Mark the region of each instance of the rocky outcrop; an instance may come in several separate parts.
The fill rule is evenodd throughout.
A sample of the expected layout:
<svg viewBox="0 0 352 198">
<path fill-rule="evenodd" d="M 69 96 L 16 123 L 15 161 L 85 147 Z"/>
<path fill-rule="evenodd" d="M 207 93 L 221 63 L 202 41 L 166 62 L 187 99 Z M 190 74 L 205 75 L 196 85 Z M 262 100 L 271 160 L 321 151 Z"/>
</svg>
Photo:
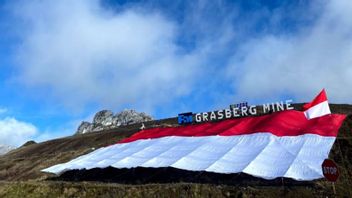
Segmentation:
<svg viewBox="0 0 352 198">
<path fill-rule="evenodd" d="M 93 123 L 95 126 L 96 127 L 101 125 L 102 126 L 109 126 L 113 124 L 112 119 L 113 121 L 113 112 L 109 110 L 103 110 L 98 112 L 97 112 L 94 117 L 93 119 Z"/>
<path fill-rule="evenodd" d="M 78 128 L 76 132 L 76 134 L 82 134 L 92 131 L 93 127 L 93 124 L 89 122 L 83 121 L 82 121 Z"/>
<path fill-rule="evenodd" d="M 140 113 L 134 110 L 129 110 L 127 109 L 123 111 L 114 115 L 113 111 L 107 110 L 103 110 L 96 113 L 93 119 L 92 123 L 85 121 L 81 122 L 81 123 L 76 132 L 76 134 L 82 134 L 90 132 L 99 131 L 106 129 L 109 129 L 132 124 L 140 123 L 153 120 L 153 118 L 145 113 Z"/>
<path fill-rule="evenodd" d="M 139 113 L 134 110 L 125 110 L 116 115 L 114 119 L 118 126 L 119 125 L 127 125 L 131 124 L 140 123 L 147 121 L 151 121 L 152 119 L 152 117 L 142 112 L 143 113 Z"/>
</svg>

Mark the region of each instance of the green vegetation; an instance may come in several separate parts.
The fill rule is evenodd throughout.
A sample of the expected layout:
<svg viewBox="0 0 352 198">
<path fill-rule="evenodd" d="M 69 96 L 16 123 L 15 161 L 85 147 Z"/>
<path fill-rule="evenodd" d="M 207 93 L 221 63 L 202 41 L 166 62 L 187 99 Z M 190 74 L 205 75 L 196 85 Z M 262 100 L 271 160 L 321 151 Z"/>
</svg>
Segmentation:
<svg viewBox="0 0 352 198">
<path fill-rule="evenodd" d="M 332 196 L 333 194 L 318 190 L 306 187 L 294 187 L 290 188 L 284 187 L 272 187 L 268 186 L 264 187 L 237 187 L 222 185 L 200 184 L 179 183 L 173 184 L 156 184 L 134 185 L 111 184 L 87 182 L 74 183 L 66 182 L 11 182 L 9 183 L 0 183 L 0 197 L 67 197 L 129 197 L 133 198 L 142 197 L 166 197 L 170 198 L 189 197 L 262 197 L 321 197 Z"/>
</svg>

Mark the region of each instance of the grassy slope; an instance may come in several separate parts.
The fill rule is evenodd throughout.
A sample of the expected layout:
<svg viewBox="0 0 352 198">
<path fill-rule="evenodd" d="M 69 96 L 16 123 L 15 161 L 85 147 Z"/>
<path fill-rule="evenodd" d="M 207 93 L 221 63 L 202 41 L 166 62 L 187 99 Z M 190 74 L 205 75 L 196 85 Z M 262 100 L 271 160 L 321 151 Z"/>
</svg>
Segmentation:
<svg viewBox="0 0 352 198">
<path fill-rule="evenodd" d="M 50 175 L 40 172 L 40 170 L 55 164 L 65 162 L 71 159 L 91 151 L 93 147 L 96 148 L 112 144 L 134 133 L 138 130 L 139 125 L 133 125 L 131 126 L 107 131 L 74 136 L 53 140 L 37 144 L 28 145 L 17 149 L 5 155 L 0 157 L 0 190 L 0 197 L 19 197 L 25 195 L 31 197 L 43 197 L 44 194 L 48 197 L 57 197 L 61 195 L 68 197 L 88 197 L 100 195 L 104 197 L 128 196 L 133 197 L 152 196 L 171 197 L 238 197 L 257 196 L 261 197 L 274 196 L 296 196 L 300 195 L 305 196 L 327 196 L 332 195 L 332 185 L 324 180 L 319 180 L 315 181 L 313 186 L 292 186 L 288 187 L 278 186 L 257 185 L 253 186 L 234 186 L 210 184 L 193 184 L 185 183 L 130 185 L 101 183 L 97 182 L 75 182 L 45 181 Z M 339 166 L 341 175 L 336 185 L 336 192 L 341 196 L 352 197 L 352 165 L 351 161 L 352 157 L 352 105 L 331 105 L 331 108 L 334 113 L 343 113 L 349 115 L 340 130 L 338 139 L 334 145 L 330 158 L 334 159 Z M 164 124 L 175 124 L 176 119 L 168 119 L 161 121 L 147 123 L 146 126 L 163 123 Z"/>
<path fill-rule="evenodd" d="M 269 186 L 241 187 L 222 185 L 200 184 L 182 183 L 160 184 L 130 185 L 83 182 L 78 183 L 60 182 L 20 182 L 12 183 L 0 182 L 0 197 L 22 197 L 26 195 L 29 197 L 129 197 L 133 198 L 138 197 L 167 197 L 171 198 L 188 197 L 284 197 L 323 197 L 332 196 L 331 192 L 326 193 L 321 188 L 320 190 L 304 187 L 271 187 Z"/>
</svg>

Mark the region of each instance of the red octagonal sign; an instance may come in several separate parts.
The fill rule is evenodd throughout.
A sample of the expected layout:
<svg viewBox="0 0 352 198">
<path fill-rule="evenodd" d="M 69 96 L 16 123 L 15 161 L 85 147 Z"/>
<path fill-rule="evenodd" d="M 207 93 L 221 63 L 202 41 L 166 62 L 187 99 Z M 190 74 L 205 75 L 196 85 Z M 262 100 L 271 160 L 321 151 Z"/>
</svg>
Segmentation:
<svg viewBox="0 0 352 198">
<path fill-rule="evenodd" d="M 336 165 L 332 160 L 326 159 L 325 159 L 322 165 L 322 168 L 323 174 L 327 180 L 328 180 L 332 182 L 336 182 L 337 178 L 338 180 L 339 174 L 338 167 Z"/>
</svg>

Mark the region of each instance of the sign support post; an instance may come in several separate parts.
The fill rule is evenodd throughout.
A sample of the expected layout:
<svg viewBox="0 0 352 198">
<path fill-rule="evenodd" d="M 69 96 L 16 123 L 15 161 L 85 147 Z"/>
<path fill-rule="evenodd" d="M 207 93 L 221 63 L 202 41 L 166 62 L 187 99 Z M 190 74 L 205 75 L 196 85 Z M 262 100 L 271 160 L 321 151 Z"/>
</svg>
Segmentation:
<svg viewBox="0 0 352 198">
<path fill-rule="evenodd" d="M 336 193 L 335 182 L 332 182 L 333 191 L 336 198 Z"/>
<path fill-rule="evenodd" d="M 335 183 L 337 180 L 339 176 L 339 171 L 337 166 L 333 161 L 329 159 L 325 159 L 323 163 L 322 164 L 322 171 L 325 178 L 332 183 L 332 186 L 335 197 L 336 196 L 336 192 Z"/>
</svg>

